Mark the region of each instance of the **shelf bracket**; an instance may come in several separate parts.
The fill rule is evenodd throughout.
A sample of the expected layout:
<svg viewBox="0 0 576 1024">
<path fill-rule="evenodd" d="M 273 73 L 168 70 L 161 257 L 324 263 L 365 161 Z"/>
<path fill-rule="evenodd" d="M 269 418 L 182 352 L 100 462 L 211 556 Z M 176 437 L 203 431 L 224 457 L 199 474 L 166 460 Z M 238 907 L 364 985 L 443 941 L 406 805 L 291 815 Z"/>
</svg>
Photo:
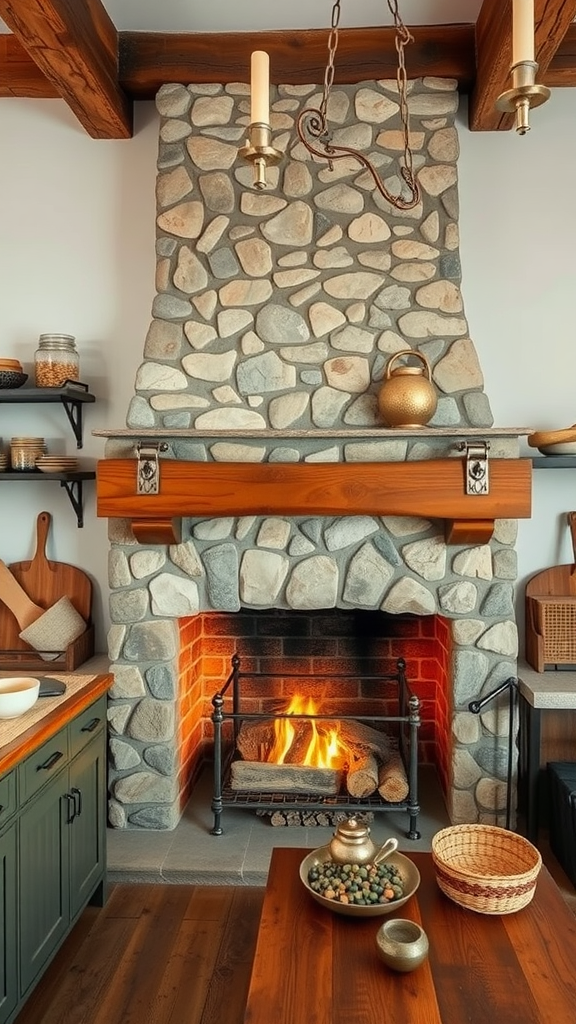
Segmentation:
<svg viewBox="0 0 576 1024">
<path fill-rule="evenodd" d="M 82 410 L 82 404 L 72 399 L 62 396 L 61 401 L 71 425 L 77 444 L 78 449 L 83 447 L 82 437 L 83 433 Z"/>
<path fill-rule="evenodd" d="M 61 480 L 61 485 L 65 488 L 77 518 L 77 522 L 78 528 L 82 528 L 84 524 L 83 519 L 83 484 L 82 480 Z"/>
</svg>

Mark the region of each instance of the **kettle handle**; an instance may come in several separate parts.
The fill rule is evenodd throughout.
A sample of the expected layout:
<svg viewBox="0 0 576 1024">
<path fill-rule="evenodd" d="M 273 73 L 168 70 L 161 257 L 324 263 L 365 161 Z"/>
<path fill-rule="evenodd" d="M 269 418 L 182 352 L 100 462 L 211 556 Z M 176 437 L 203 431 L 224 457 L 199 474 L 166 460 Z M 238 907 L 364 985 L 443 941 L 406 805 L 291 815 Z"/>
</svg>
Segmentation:
<svg viewBox="0 0 576 1024">
<path fill-rule="evenodd" d="M 418 358 L 422 361 L 429 380 L 431 379 L 431 372 L 429 363 L 427 357 L 422 353 L 417 350 L 411 349 L 403 350 L 396 353 L 389 359 L 386 369 L 385 375 L 387 380 L 390 377 L 392 364 L 399 358 L 403 356 L 414 356 Z"/>
</svg>

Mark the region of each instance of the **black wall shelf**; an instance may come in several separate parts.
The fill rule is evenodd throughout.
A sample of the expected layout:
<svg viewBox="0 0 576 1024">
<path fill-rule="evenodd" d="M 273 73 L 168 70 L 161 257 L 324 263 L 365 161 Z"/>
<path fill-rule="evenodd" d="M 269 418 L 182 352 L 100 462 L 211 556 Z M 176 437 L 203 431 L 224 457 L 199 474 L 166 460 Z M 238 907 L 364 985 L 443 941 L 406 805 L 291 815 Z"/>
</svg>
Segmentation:
<svg viewBox="0 0 576 1024">
<path fill-rule="evenodd" d="M 49 473 L 38 470 L 30 471 L 14 471 L 0 472 L 0 483 L 8 481 L 41 480 L 58 480 L 65 489 L 76 515 L 78 528 L 83 528 L 83 481 L 88 480 L 94 480 L 96 475 L 94 471 L 84 471 L 61 473 Z"/>
<path fill-rule="evenodd" d="M 72 428 L 77 444 L 77 448 L 83 448 L 83 404 L 95 402 L 95 396 L 88 391 L 88 386 L 80 382 L 71 382 L 60 388 L 36 388 L 0 389 L 0 403 L 22 404 L 27 403 L 60 403 L 64 408 Z"/>
<path fill-rule="evenodd" d="M 88 385 L 78 381 L 68 382 L 61 388 L 39 388 L 33 387 L 13 389 L 0 389 L 0 404 L 35 404 L 58 403 L 63 406 L 73 431 L 78 450 L 83 447 L 83 404 L 95 402 L 95 396 L 89 392 Z M 76 515 L 78 528 L 83 527 L 83 481 L 96 479 L 95 471 L 83 471 L 46 473 L 39 470 L 23 471 L 12 471 L 0 472 L 0 482 L 32 480 L 58 480 L 65 489 Z"/>
</svg>

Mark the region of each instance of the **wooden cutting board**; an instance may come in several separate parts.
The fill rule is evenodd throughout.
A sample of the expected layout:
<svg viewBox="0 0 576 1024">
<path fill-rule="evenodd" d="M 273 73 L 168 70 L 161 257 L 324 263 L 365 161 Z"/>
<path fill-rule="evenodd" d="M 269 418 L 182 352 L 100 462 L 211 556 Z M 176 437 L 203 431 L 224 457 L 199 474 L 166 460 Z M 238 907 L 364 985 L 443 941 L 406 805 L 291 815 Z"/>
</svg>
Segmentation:
<svg viewBox="0 0 576 1024">
<path fill-rule="evenodd" d="M 49 512 L 43 511 L 38 515 L 36 549 L 34 556 L 31 560 L 12 563 L 8 568 L 33 602 L 44 609 L 51 607 L 63 596 L 68 596 L 72 604 L 88 625 L 91 623 L 92 581 L 84 571 L 70 564 L 48 560 L 46 556 L 46 545 L 52 518 Z M 0 600 L 0 651 L 17 650 L 30 650 L 29 646 L 19 638 L 20 627 L 11 611 Z"/>
<path fill-rule="evenodd" d="M 576 597 L 576 512 L 572 511 L 567 514 L 568 524 L 570 528 L 574 553 L 574 563 L 553 566 L 538 573 L 530 579 L 526 586 L 526 597 L 562 596 L 569 597 Z"/>
</svg>

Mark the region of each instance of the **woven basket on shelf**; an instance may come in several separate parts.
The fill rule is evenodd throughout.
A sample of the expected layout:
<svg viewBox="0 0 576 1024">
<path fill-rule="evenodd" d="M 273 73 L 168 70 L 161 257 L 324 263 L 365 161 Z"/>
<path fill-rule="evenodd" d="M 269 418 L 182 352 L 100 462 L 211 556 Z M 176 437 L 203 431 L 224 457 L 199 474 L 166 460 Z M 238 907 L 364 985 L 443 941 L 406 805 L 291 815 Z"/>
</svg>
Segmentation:
<svg viewBox="0 0 576 1024">
<path fill-rule="evenodd" d="M 436 880 L 441 890 L 457 904 L 481 913 L 498 915 L 512 913 L 521 909 L 531 901 L 542 862 L 540 853 L 528 840 L 504 828 L 479 824 L 464 824 L 441 829 L 432 839 L 432 856 L 436 871 Z"/>
</svg>

